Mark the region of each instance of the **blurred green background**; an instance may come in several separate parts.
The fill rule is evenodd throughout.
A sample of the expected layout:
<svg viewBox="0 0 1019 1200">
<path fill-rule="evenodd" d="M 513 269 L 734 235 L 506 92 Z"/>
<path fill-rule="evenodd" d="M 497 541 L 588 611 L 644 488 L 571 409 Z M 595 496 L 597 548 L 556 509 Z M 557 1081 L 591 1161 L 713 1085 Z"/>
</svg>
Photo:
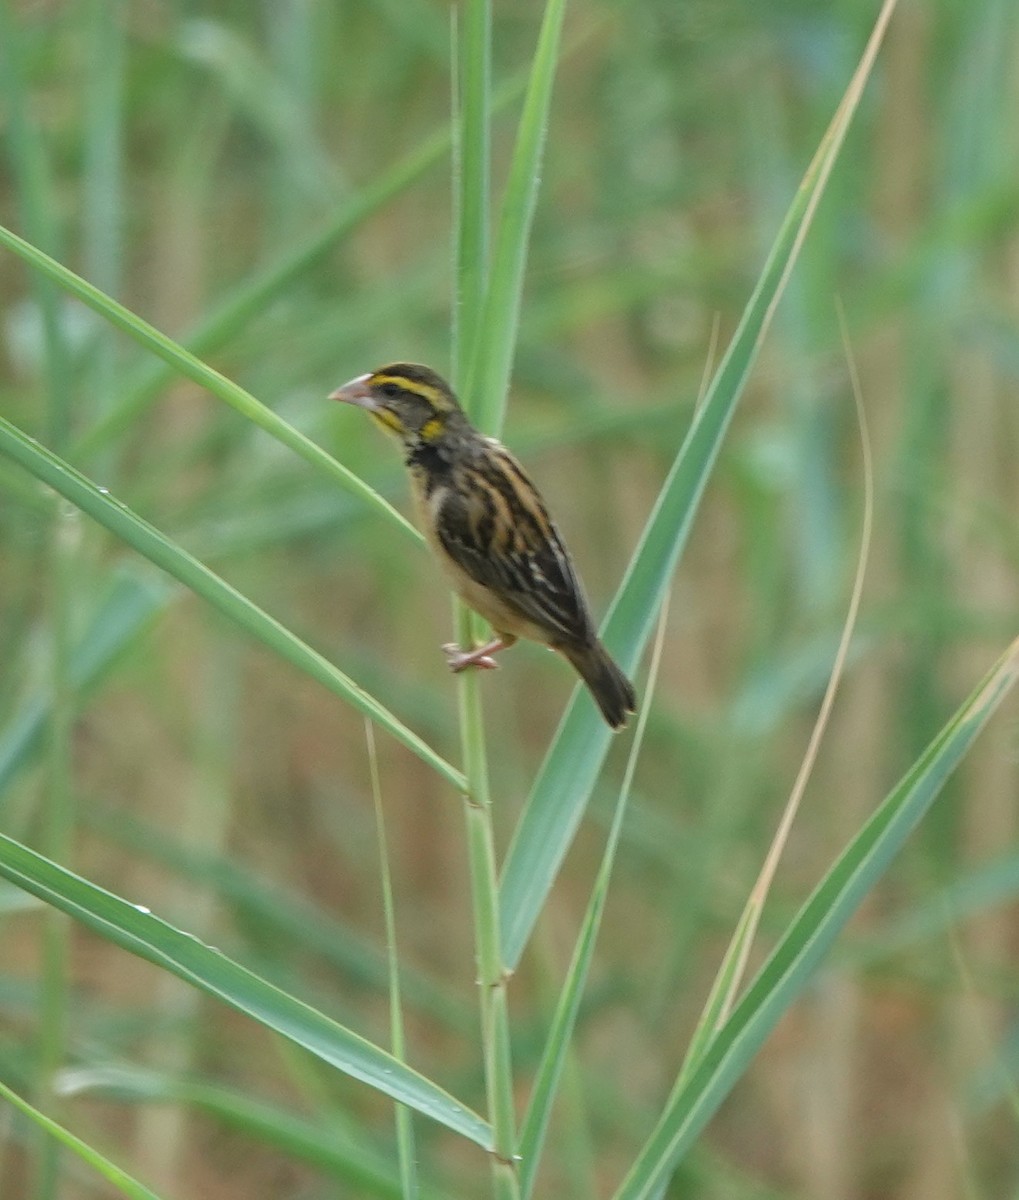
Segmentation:
<svg viewBox="0 0 1019 1200">
<path fill-rule="evenodd" d="M 661 680 L 542 1196 L 595 1197 L 617 1182 L 662 1100 L 802 758 L 847 607 L 862 513 L 860 454 L 835 306 L 841 298 L 859 367 L 876 463 L 875 536 L 851 666 L 762 929 L 765 942 L 1016 631 L 1019 311 L 1019 8 L 1010 0 L 903 2 L 702 508 L 674 588 Z M 243 385 L 402 507 L 406 495 L 398 456 L 360 416 L 324 400 L 339 382 L 395 358 L 450 368 L 449 6 L 431 0 L 229 3 L 0 0 L 0 219 Z M 0 459 L 0 829 L 31 844 L 65 848 L 62 863 L 201 937 L 383 1043 L 388 1022 L 379 873 L 362 717 L 245 641 L 180 588 Z M 873 2 L 588 0 L 568 10 L 505 437 L 539 481 L 602 614 L 796 186 L 843 91 L 876 14 Z M 1016 1092 L 1017 741 L 1014 710 L 996 721 L 804 1001 L 787 1017 L 672 1185 L 675 1197 L 862 1200 L 1019 1196 Z M 167 371 L 77 303 L 45 288 L 6 252 L 0 277 L 0 403 L 5 414 L 112 491 L 334 661 L 456 762 L 456 695 L 438 646 L 450 637 L 450 601 L 434 567 L 397 532 L 232 411 Z M 55 1065 L 61 1092 L 45 1108 L 168 1197 L 324 1197 L 398 1194 L 333 1160 L 345 1145 L 391 1157 L 389 1104 L 81 929 L 71 931 L 65 1037 L 56 1063 L 39 1031 L 45 932 L 40 906 L 0 887 L 0 1078 L 36 1097 Z M 390 739 L 379 737 L 380 770 L 393 860 L 411 1063 L 480 1104 L 468 879 L 461 813 L 446 787 Z M 562 661 L 521 645 L 483 682 L 497 825 L 503 847 L 574 681 Z M 618 750 L 510 993 L 516 1062 L 527 1080 L 603 844 Z M 46 758 L 49 663 L 65 652 L 74 686 L 73 752 L 59 804 Z M 420 1156 L 451 1196 L 483 1194 L 484 1155 L 419 1122 Z M 495 4 L 495 79 L 511 87 L 532 56 L 541 5 Z M 0 1106 L 0 1197 L 36 1196 L 38 1144 L 28 1129 Z M 504 177 L 519 86 L 495 131 L 496 190 Z M 67 1165 L 59 1196 L 105 1195 L 86 1173 Z"/>
</svg>

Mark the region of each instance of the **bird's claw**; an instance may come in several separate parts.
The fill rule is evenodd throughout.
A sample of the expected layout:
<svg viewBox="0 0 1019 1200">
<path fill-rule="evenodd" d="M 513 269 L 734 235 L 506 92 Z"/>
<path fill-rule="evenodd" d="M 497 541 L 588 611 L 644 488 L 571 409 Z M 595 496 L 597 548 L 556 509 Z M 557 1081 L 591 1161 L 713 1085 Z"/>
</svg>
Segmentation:
<svg viewBox="0 0 1019 1200">
<path fill-rule="evenodd" d="M 481 648 L 481 653 L 477 650 L 469 651 L 464 651 L 455 643 L 444 644 L 442 649 L 447 659 L 447 663 L 452 673 L 459 673 L 469 668 L 474 667 L 481 669 L 497 669 L 499 664 L 494 657 L 484 652 L 485 648 Z"/>
</svg>

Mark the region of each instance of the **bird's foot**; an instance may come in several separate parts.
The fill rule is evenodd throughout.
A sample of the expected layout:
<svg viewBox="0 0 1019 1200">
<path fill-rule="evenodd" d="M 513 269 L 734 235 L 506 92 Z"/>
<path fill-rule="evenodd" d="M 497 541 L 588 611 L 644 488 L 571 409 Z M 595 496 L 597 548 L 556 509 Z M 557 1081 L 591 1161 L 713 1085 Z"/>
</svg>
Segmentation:
<svg viewBox="0 0 1019 1200">
<path fill-rule="evenodd" d="M 499 650 L 505 648 L 505 642 L 501 639 L 497 638 L 486 644 L 468 651 L 462 649 L 454 643 L 445 644 L 442 648 L 446 656 L 448 666 L 453 673 L 459 673 L 469 668 L 488 669 L 497 669 L 499 664 L 492 655 Z"/>
</svg>

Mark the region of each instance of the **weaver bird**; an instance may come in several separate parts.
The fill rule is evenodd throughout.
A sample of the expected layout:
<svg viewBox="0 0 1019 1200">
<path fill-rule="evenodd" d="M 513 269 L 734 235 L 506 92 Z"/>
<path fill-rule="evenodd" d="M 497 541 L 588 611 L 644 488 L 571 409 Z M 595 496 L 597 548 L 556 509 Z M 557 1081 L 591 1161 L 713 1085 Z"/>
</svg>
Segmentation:
<svg viewBox="0 0 1019 1200">
<path fill-rule="evenodd" d="M 575 567 L 538 491 L 516 459 L 495 439 L 482 435 L 471 424 L 448 383 L 426 366 L 399 362 L 355 378 L 329 396 L 365 409 L 382 429 L 401 440 L 409 473 L 418 523 L 457 595 L 492 626 L 493 638 L 485 645 L 465 650 L 453 644 L 443 647 L 452 671 L 498 666 L 493 655 L 523 637 L 551 647 L 569 660 L 591 692 L 609 726 L 621 728 L 637 704 L 634 688 L 598 639 Z"/>
</svg>

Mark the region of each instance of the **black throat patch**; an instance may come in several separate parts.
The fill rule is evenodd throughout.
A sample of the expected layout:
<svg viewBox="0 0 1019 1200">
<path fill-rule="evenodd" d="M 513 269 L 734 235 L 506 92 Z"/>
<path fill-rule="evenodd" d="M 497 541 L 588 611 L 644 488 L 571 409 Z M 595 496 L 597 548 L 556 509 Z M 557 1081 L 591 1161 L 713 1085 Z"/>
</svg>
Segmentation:
<svg viewBox="0 0 1019 1200">
<path fill-rule="evenodd" d="M 419 441 L 408 450 L 405 461 L 408 468 L 417 470 L 423 474 L 427 482 L 427 490 L 431 492 L 433 484 L 431 481 L 438 482 L 448 476 L 451 466 L 445 448 L 433 442 Z"/>
</svg>

